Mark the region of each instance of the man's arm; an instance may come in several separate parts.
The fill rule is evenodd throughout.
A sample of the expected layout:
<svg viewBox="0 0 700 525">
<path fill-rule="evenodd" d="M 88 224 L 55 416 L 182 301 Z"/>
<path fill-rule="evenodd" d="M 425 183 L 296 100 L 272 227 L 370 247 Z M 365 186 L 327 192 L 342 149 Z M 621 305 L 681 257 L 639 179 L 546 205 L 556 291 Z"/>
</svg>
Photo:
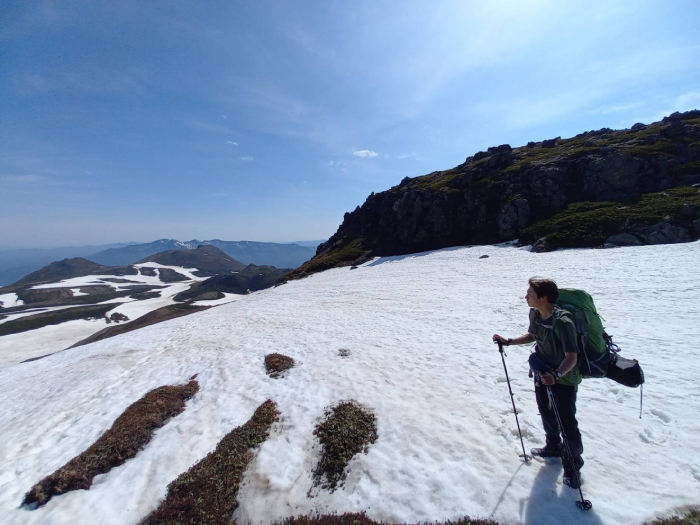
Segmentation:
<svg viewBox="0 0 700 525">
<path fill-rule="evenodd" d="M 519 345 L 531 343 L 535 341 L 534 337 L 531 333 L 527 333 L 520 336 L 513 338 L 505 338 L 497 334 L 493 334 L 493 341 L 496 342 L 501 341 L 505 345 Z"/>
</svg>

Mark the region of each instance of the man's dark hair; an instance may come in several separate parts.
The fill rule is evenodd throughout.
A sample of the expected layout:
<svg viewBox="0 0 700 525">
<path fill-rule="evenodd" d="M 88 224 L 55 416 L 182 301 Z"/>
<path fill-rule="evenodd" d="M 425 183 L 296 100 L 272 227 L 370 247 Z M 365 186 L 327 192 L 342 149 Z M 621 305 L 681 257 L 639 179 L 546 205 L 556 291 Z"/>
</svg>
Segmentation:
<svg viewBox="0 0 700 525">
<path fill-rule="evenodd" d="M 538 297 L 546 296 L 550 303 L 555 303 L 559 295 L 558 286 L 554 280 L 540 277 L 531 277 L 528 281 L 528 283 L 533 289 Z"/>
</svg>

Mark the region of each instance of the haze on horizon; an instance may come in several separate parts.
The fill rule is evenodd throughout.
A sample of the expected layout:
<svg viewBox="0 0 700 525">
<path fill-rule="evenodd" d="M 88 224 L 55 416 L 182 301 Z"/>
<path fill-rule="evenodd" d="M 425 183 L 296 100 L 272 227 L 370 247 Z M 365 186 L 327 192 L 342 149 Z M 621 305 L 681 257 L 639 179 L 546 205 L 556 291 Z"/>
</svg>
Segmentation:
<svg viewBox="0 0 700 525">
<path fill-rule="evenodd" d="M 517 147 L 531 140 L 572 136 L 585 130 L 654 122 L 671 113 L 700 108 L 700 4 L 693 0 L 617 2 L 496 1 L 487 3 L 454 1 L 392 3 L 367 1 L 217 3 L 115 2 L 26 2 L 3 1 L 0 29 L 3 73 L 0 78 L 0 246 L 60 246 L 155 240 L 159 238 L 246 240 L 282 242 L 330 237 L 342 221 L 343 214 L 362 204 L 368 195 L 397 185 L 402 179 L 456 166 L 476 152 L 505 142 Z"/>
</svg>

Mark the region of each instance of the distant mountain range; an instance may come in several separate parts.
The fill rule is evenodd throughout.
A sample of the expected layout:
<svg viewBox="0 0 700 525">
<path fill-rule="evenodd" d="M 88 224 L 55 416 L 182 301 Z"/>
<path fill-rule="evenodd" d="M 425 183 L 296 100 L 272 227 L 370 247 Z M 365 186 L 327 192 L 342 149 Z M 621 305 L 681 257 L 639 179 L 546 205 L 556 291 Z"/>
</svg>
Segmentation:
<svg viewBox="0 0 700 525">
<path fill-rule="evenodd" d="M 209 245 L 217 247 L 230 257 L 244 264 L 268 265 L 280 268 L 296 268 L 315 255 L 316 247 L 323 241 L 302 241 L 288 244 L 245 241 L 224 241 L 216 239 L 207 241 L 194 240 L 183 242 L 173 239 L 162 239 L 149 243 L 126 243 L 78 247 L 69 247 L 50 249 L 0 249 L 0 286 L 7 286 L 55 261 L 76 258 L 84 258 L 102 265 L 111 266 L 119 266 L 132 264 L 151 256 L 166 251 L 192 249 L 200 245 Z"/>
<path fill-rule="evenodd" d="M 216 247 L 232 258 L 244 264 L 251 264 L 273 266 L 277 268 L 296 268 L 315 255 L 315 246 L 301 246 L 297 244 L 290 244 L 268 243 L 248 241 L 224 241 L 219 239 L 200 241 L 196 239 L 184 242 L 173 239 L 161 239 L 151 243 L 134 245 L 109 249 L 94 254 L 89 258 L 97 263 L 115 266 L 134 263 L 152 255 L 165 251 L 193 249 L 201 245 L 208 245 Z"/>
</svg>

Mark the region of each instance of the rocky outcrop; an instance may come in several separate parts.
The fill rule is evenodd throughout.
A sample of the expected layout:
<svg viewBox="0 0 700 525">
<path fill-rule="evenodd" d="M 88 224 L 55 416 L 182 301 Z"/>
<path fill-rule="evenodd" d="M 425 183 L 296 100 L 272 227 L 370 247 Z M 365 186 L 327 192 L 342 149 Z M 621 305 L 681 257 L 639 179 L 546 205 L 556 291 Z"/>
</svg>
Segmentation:
<svg viewBox="0 0 700 525">
<path fill-rule="evenodd" d="M 635 124 L 632 129 L 616 131 L 605 128 L 580 134 L 570 139 L 557 138 L 529 144 L 520 148 L 503 145 L 477 153 L 455 168 L 415 178 L 406 178 L 390 190 L 370 195 L 362 206 L 347 214 L 337 232 L 325 243 L 320 245 L 314 258 L 298 270 L 297 275 L 314 266 L 314 260 L 335 260 L 335 265 L 352 264 L 353 260 L 332 257 L 354 242 L 365 256 L 397 255 L 466 244 L 496 243 L 519 238 L 530 227 L 561 212 L 573 203 L 610 201 L 618 203 L 634 203 L 646 194 L 700 183 L 700 110 L 676 114 L 650 125 Z M 680 242 L 698 237 L 697 214 L 689 202 L 684 224 L 655 222 L 643 232 L 612 231 L 632 235 L 642 243 Z M 540 241 L 540 248 L 549 249 L 557 246 L 552 238 Z"/>
</svg>

